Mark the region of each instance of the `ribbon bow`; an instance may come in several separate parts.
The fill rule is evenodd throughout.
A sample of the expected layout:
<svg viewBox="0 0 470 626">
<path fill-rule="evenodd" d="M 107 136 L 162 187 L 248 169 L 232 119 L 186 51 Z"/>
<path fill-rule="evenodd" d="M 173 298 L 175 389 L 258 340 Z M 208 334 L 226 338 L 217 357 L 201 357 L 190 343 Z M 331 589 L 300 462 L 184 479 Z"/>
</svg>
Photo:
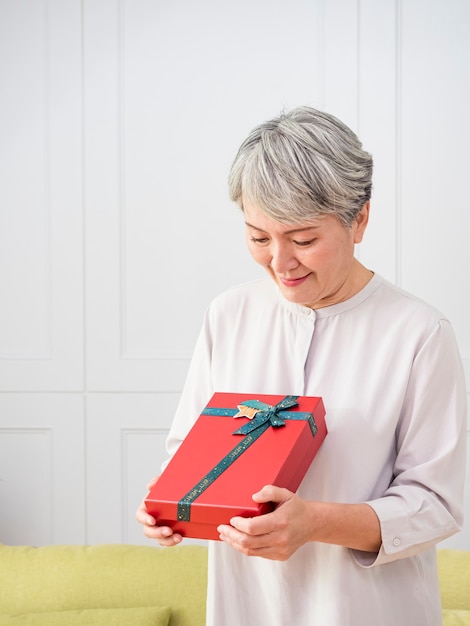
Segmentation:
<svg viewBox="0 0 470 626">
<path fill-rule="evenodd" d="M 232 434 L 240 434 L 245 435 L 268 423 L 274 427 L 278 427 L 285 426 L 285 420 L 283 416 L 287 419 L 291 417 L 292 413 L 285 410 L 298 405 L 298 396 L 286 396 L 285 398 L 273 406 L 257 400 L 248 400 L 239 405 L 239 412 L 233 417 L 249 416 L 243 411 L 243 407 L 247 407 L 254 410 L 254 418 Z"/>
</svg>

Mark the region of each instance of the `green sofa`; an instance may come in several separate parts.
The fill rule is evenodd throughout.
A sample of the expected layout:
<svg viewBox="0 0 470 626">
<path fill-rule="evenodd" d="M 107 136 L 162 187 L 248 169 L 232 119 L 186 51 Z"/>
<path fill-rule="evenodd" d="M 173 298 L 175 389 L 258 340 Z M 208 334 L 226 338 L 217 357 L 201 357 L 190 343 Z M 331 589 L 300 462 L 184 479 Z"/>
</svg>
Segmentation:
<svg viewBox="0 0 470 626">
<path fill-rule="evenodd" d="M 0 626 L 161 626 L 205 626 L 205 596 L 207 580 L 207 550 L 201 545 L 187 545 L 166 549 L 150 547 L 124 545 L 21 547 L 0 545 Z M 439 570 L 444 618 L 444 626 L 470 626 L 470 552 L 453 550 L 439 550 Z"/>
<path fill-rule="evenodd" d="M 147 546 L 116 545 L 78 546 L 50 546 L 38 548 L 0 545 L 0 626 L 205 626 L 205 599 L 207 580 L 207 549 L 198 545 L 179 546 L 169 549 Z"/>
<path fill-rule="evenodd" d="M 438 551 L 438 560 L 442 607 L 443 607 L 443 626 L 470 626 L 470 551 L 442 549 Z"/>
</svg>

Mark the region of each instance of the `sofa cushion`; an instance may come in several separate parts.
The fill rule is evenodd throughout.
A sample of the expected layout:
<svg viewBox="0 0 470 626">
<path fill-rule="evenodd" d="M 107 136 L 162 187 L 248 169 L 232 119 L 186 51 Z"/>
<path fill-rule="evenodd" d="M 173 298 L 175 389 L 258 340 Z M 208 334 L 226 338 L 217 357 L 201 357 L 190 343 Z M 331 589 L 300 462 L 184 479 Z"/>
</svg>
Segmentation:
<svg viewBox="0 0 470 626">
<path fill-rule="evenodd" d="M 441 597 L 443 609 L 456 609 L 470 611 L 470 593 L 469 589 L 470 573 L 470 551 L 450 549 L 441 549 L 437 551 Z M 458 624 L 467 622 L 455 622 Z"/>
<path fill-rule="evenodd" d="M 170 607 L 139 607 L 135 608 L 95 609 L 34 613 L 15 616 L 0 616 L 0 626 L 130 626 L 168 626 L 171 612 Z"/>
<path fill-rule="evenodd" d="M 109 608 L 171 606 L 170 626 L 205 626 L 205 604 L 207 580 L 207 548 L 199 545 L 189 545 L 165 548 L 129 545 L 63 546 L 55 545 L 36 548 L 25 546 L 8 546 L 0 544 L 0 614 L 14 615 L 47 611 L 80 610 L 91 608 Z"/>
<path fill-rule="evenodd" d="M 470 611 L 461 609 L 443 609 L 443 626 L 470 626 Z"/>
</svg>

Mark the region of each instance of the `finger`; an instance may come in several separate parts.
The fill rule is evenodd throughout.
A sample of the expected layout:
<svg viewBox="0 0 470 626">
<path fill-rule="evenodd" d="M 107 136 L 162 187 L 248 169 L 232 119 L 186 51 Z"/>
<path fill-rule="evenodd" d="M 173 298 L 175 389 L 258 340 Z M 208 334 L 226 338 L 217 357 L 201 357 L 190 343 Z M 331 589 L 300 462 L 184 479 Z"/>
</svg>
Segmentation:
<svg viewBox="0 0 470 626">
<path fill-rule="evenodd" d="M 271 560 L 284 561 L 288 559 L 294 551 L 289 545 L 276 540 L 276 534 L 268 533 L 255 536 L 250 536 L 237 530 L 231 526 L 226 525 L 222 525 L 218 527 L 220 534 L 220 539 L 239 552 L 247 556 L 256 556 Z"/>
<path fill-rule="evenodd" d="M 168 527 L 164 526 L 160 527 L 156 526 L 154 527 L 144 527 L 144 534 L 147 538 L 156 540 L 160 545 L 166 547 L 170 547 L 179 544 L 183 539 L 181 535 L 177 533 L 173 533 L 172 529 Z"/>
<path fill-rule="evenodd" d="M 269 538 L 269 535 L 251 536 L 237 530 L 231 526 L 227 525 L 221 525 L 217 528 L 220 534 L 220 540 L 229 545 L 246 556 L 264 556 L 267 558 L 275 558 L 275 556 L 270 556 L 273 551 L 273 547 Z"/>
<path fill-rule="evenodd" d="M 140 523 L 146 526 L 155 526 L 156 524 L 156 519 L 147 512 L 145 508 L 141 507 L 137 510 L 136 515 L 136 520 Z"/>
<path fill-rule="evenodd" d="M 245 552 L 248 547 L 253 543 L 253 539 L 248 535 L 230 525 L 219 525 L 217 529 L 219 533 L 220 540 L 228 544 L 241 551 Z"/>
<path fill-rule="evenodd" d="M 153 477 L 149 483 L 147 485 L 147 490 L 149 490 L 156 484 L 159 479 L 159 476 L 155 476 L 157 477 Z"/>
<path fill-rule="evenodd" d="M 182 542 L 182 536 L 177 533 L 173 533 L 172 529 L 167 527 L 160 527 L 161 532 L 157 540 L 160 546 L 169 547 L 174 546 Z"/>
<path fill-rule="evenodd" d="M 257 525 L 252 523 L 257 518 L 246 518 L 238 517 L 232 519 L 229 525 L 220 525 L 218 528 L 221 540 L 229 542 L 232 545 L 237 545 L 246 548 L 257 548 L 268 543 L 267 533 L 259 531 Z"/>
<path fill-rule="evenodd" d="M 174 534 L 170 538 L 158 540 L 159 545 L 162 547 L 172 547 L 177 545 L 182 542 L 182 537 L 179 535 Z"/>
<path fill-rule="evenodd" d="M 230 519 L 230 527 L 252 538 L 255 537 L 262 537 L 272 532 L 275 528 L 275 521 L 270 513 L 251 518 L 247 518 L 238 516 Z"/>
<path fill-rule="evenodd" d="M 141 503 L 139 507 L 136 512 L 136 519 L 140 524 L 151 526 L 155 526 L 157 520 L 153 516 L 148 513 L 145 503 L 145 498 Z"/>
<path fill-rule="evenodd" d="M 285 488 L 278 487 L 273 485 L 265 485 L 261 490 L 254 494 L 253 494 L 252 498 L 255 502 L 259 503 L 263 503 L 270 502 L 279 503 L 283 502 L 287 500 L 294 495 L 292 492 Z"/>
<path fill-rule="evenodd" d="M 284 529 L 286 522 L 285 516 L 280 516 L 280 505 L 292 500 L 296 495 L 287 489 L 281 488 L 271 485 L 267 485 L 261 489 L 258 493 L 253 495 L 253 500 L 259 503 L 271 502 L 277 505 L 272 512 L 249 518 L 238 516 L 233 517 L 230 521 L 230 525 L 241 532 L 251 536 L 261 536 L 269 534 L 279 530 Z"/>
</svg>

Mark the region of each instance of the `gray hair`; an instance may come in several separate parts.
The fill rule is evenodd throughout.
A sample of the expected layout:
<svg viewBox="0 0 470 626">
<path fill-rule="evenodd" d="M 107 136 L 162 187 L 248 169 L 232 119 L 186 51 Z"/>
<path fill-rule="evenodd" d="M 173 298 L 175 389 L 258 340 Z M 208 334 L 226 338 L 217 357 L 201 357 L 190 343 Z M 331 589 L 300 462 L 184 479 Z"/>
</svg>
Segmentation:
<svg viewBox="0 0 470 626">
<path fill-rule="evenodd" d="M 256 208 L 280 223 L 291 224 L 308 221 L 321 215 L 335 214 L 347 228 L 351 226 L 356 216 L 371 196 L 373 163 L 371 155 L 362 149 L 362 145 L 355 133 L 334 116 L 309 107 L 299 107 L 255 128 L 242 144 L 234 161 L 229 176 L 230 197 L 243 209 L 243 202 L 250 201 Z"/>
</svg>

